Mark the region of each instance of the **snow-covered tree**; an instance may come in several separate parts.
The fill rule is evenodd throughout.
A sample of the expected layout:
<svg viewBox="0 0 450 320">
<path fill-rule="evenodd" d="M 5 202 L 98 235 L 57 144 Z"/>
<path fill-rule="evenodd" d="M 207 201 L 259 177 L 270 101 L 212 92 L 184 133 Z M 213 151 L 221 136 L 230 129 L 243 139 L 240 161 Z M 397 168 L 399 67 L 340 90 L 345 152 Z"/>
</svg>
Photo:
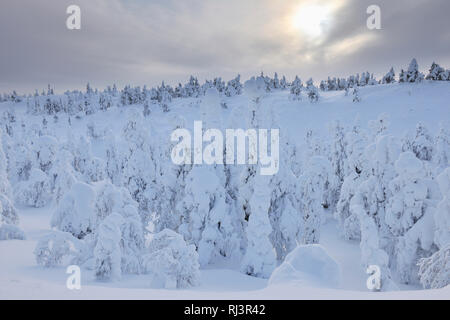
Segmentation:
<svg viewBox="0 0 450 320">
<path fill-rule="evenodd" d="M 38 208 L 43 207 L 51 202 L 52 198 L 51 189 L 51 184 L 48 177 L 42 170 L 33 168 L 30 172 L 29 180 L 19 182 L 15 188 L 15 200 L 20 204 L 27 206 Z"/>
<path fill-rule="evenodd" d="M 229 81 L 228 81 L 227 85 L 225 89 L 225 95 L 228 97 L 232 97 L 238 95 L 240 95 L 242 92 L 243 87 L 240 81 L 240 75 L 237 76 L 237 77 Z"/>
<path fill-rule="evenodd" d="M 73 161 L 72 165 L 75 170 L 83 175 L 85 174 L 90 161 L 92 157 L 91 144 L 89 139 L 86 136 L 82 135 L 77 140 L 73 137 L 69 137 L 69 149 L 73 155 Z"/>
<path fill-rule="evenodd" d="M 429 73 L 426 77 L 427 80 L 432 80 L 436 81 L 436 80 L 440 81 L 444 81 L 448 80 L 446 70 L 434 62 L 433 62 L 431 67 L 429 71 Z"/>
<path fill-rule="evenodd" d="M 435 137 L 433 150 L 434 152 L 432 156 L 433 161 L 435 166 L 436 166 L 437 170 L 442 171 L 446 169 L 446 168 L 450 166 L 450 136 L 447 127 L 441 124 L 441 126 L 438 135 Z"/>
<path fill-rule="evenodd" d="M 360 102 L 361 102 L 361 98 L 359 94 L 359 90 L 356 86 L 353 90 L 352 94 L 353 98 L 353 102 L 357 103 Z"/>
<path fill-rule="evenodd" d="M 198 255 L 194 245 L 188 245 L 180 234 L 168 229 L 164 230 L 154 235 L 147 246 L 146 252 L 143 257 L 145 272 L 152 275 L 152 287 L 160 287 L 168 289 L 185 288 L 196 286 L 200 284 L 200 277 Z"/>
<path fill-rule="evenodd" d="M 436 250 L 433 246 L 433 234 L 434 226 L 433 215 L 439 194 L 437 186 L 434 181 L 426 179 L 423 164 L 412 152 L 403 152 L 395 163 L 395 169 L 398 176 L 390 182 L 389 186 L 392 196 L 387 202 L 385 220 L 391 231 L 398 239 L 395 250 L 396 254 L 395 269 L 401 281 L 406 283 L 417 282 L 417 269 L 416 265 L 420 258 L 429 256 Z"/>
<path fill-rule="evenodd" d="M 387 84 L 394 83 L 396 82 L 395 78 L 395 74 L 394 69 L 395 68 L 391 67 L 390 71 L 384 76 L 382 80 L 382 84 Z"/>
<path fill-rule="evenodd" d="M 364 152 L 367 142 L 358 123 L 356 122 L 351 131 L 346 134 L 346 152 L 348 159 L 347 161 L 346 174 L 344 181 L 340 190 L 340 196 L 336 207 L 335 218 L 338 220 L 341 227 L 341 232 L 345 239 L 351 239 L 360 240 L 360 227 L 358 218 L 350 212 L 350 204 L 351 200 L 356 193 L 360 184 L 367 178 L 367 172 L 368 170 L 367 161 L 364 156 Z"/>
<path fill-rule="evenodd" d="M 285 76 L 283 75 L 280 81 L 280 89 L 283 90 L 287 89 L 288 85 L 289 85 L 287 81 Z"/>
<path fill-rule="evenodd" d="M 361 184 L 351 202 L 351 210 L 358 218 L 361 230 L 361 241 L 360 245 L 362 262 L 365 268 L 374 265 L 378 266 L 380 268 L 381 276 L 381 290 L 386 291 L 398 289 L 393 281 L 389 267 L 389 255 L 382 248 L 379 230 L 376 220 L 369 214 L 366 213 L 370 210 L 371 203 L 370 193 L 373 192 L 372 180 L 369 180 Z"/>
<path fill-rule="evenodd" d="M 339 186 L 341 185 L 344 179 L 346 171 L 347 163 L 347 156 L 346 151 L 347 149 L 344 128 L 339 121 L 335 121 L 331 127 L 332 142 L 330 159 L 334 172 L 335 176 L 339 179 Z"/>
<path fill-rule="evenodd" d="M 121 267 L 122 253 L 120 247 L 121 237 L 121 226 L 123 223 L 123 217 L 115 212 L 106 217 L 98 227 L 97 243 L 94 250 L 95 264 L 95 275 L 98 280 L 120 280 L 122 273 Z"/>
<path fill-rule="evenodd" d="M 443 199 L 439 202 L 435 211 L 434 217 L 436 228 L 434 236 L 434 240 L 437 246 L 442 249 L 450 244 L 450 183 L 450 168 L 448 168 L 438 176 L 437 179 Z"/>
<path fill-rule="evenodd" d="M 418 274 L 420 282 L 425 289 L 437 289 L 445 287 L 450 285 L 450 244 L 435 253 L 429 258 L 424 258 L 419 261 L 419 270 Z"/>
<path fill-rule="evenodd" d="M 242 272 L 256 277 L 269 278 L 276 265 L 276 253 L 271 242 L 269 237 L 272 231 L 269 218 L 270 198 L 271 191 L 269 185 L 269 176 L 257 175 L 254 182 L 254 191 L 249 203 L 251 211 L 246 232 L 248 243 L 245 255 L 242 262 L 241 267 Z"/>
<path fill-rule="evenodd" d="M 401 73 L 400 76 L 399 82 L 404 82 L 409 83 L 420 82 L 424 79 L 424 75 L 419 71 L 419 67 L 415 58 L 413 58 L 409 66 L 407 71 Z"/>
<path fill-rule="evenodd" d="M 94 185 L 96 196 L 94 207 L 95 223 L 94 234 L 98 226 L 112 214 L 117 214 L 122 217 L 120 225 L 121 238 L 120 242 L 121 258 L 121 273 L 139 274 L 141 271 L 141 264 L 140 255 L 144 246 L 144 242 L 143 227 L 141 218 L 138 212 L 138 203 L 134 201 L 126 188 L 122 187 L 116 187 L 108 181 L 102 181 Z"/>
<path fill-rule="evenodd" d="M 64 263 L 67 264 L 75 264 L 80 265 L 87 261 L 91 254 L 88 246 L 82 241 L 74 237 L 70 233 L 54 230 L 39 239 L 34 251 L 35 257 L 38 264 L 48 268 L 57 266 Z"/>
<path fill-rule="evenodd" d="M 33 146 L 33 150 L 36 158 L 35 161 L 37 162 L 38 168 L 42 170 L 43 172 L 48 173 L 50 170 L 57 151 L 58 142 L 57 139 L 51 136 L 40 136 L 37 140 Z"/>
<path fill-rule="evenodd" d="M 71 233 L 75 238 L 82 239 L 87 235 L 91 233 L 95 228 L 95 213 L 94 208 L 96 196 L 95 190 L 91 186 L 81 182 L 76 182 L 72 187 L 64 196 L 53 214 L 51 222 L 51 226 L 56 228 L 61 231 Z"/>
<path fill-rule="evenodd" d="M 92 157 L 86 164 L 85 171 L 85 179 L 89 182 L 95 182 L 100 181 L 106 178 L 106 166 L 104 161 L 100 158 L 96 157 Z"/>
<path fill-rule="evenodd" d="M 189 81 L 184 87 L 184 91 L 186 96 L 189 97 L 198 97 L 200 94 L 200 86 L 198 81 L 197 78 L 196 78 L 191 75 Z"/>
<path fill-rule="evenodd" d="M 51 184 L 51 189 L 57 204 L 59 203 L 65 193 L 71 189 L 72 185 L 76 182 L 77 178 L 77 174 L 71 165 L 72 159 L 72 154 L 66 150 L 61 150 L 56 156 L 51 169 L 49 173 Z"/>
<path fill-rule="evenodd" d="M 390 268 L 390 264 L 394 256 L 394 238 L 389 229 L 385 221 L 385 216 L 387 200 L 391 197 L 391 192 L 388 188 L 388 183 L 395 177 L 394 164 L 400 153 L 400 148 L 393 137 L 382 135 L 377 138 L 376 144 L 369 145 L 365 151 L 365 158 L 369 160 L 367 175 L 366 180 L 360 183 L 350 202 L 350 211 L 351 215 L 357 218 L 360 229 L 362 260 L 364 266 L 376 265 L 380 267 L 382 275 L 382 290 L 390 290 L 396 287 L 393 283 Z"/>
<path fill-rule="evenodd" d="M 320 230 L 322 222 L 325 221 L 324 210 L 324 206 L 326 206 L 327 199 L 326 199 L 329 189 L 333 183 L 333 176 L 331 164 L 325 157 L 315 156 L 310 159 L 305 168 L 303 174 L 299 177 L 300 182 L 298 199 L 301 199 L 302 203 L 302 232 L 300 240 L 300 244 L 314 244 L 319 242 L 320 238 Z"/>
<path fill-rule="evenodd" d="M 433 138 L 426 127 L 422 123 L 418 123 L 416 127 L 415 133 L 411 141 L 406 141 L 403 147 L 404 150 L 411 150 L 415 154 L 418 159 L 425 161 L 431 161 L 433 154 L 433 147 L 434 143 Z"/>
<path fill-rule="evenodd" d="M 19 221 L 19 217 L 15 208 L 11 201 L 12 193 L 11 186 L 8 180 L 7 170 L 8 166 L 8 160 L 3 150 L 2 144 L 2 133 L 0 129 L 0 224 L 2 223 L 12 225 L 16 225 Z"/>
<path fill-rule="evenodd" d="M 270 187 L 272 190 L 271 197 L 271 201 L 269 213 L 269 218 L 273 229 L 270 238 L 276 251 L 278 260 L 283 260 L 298 244 L 301 233 L 301 222 L 302 216 L 299 201 L 296 197 L 295 190 L 297 189 L 298 179 L 294 172 L 294 166 L 298 164 L 299 160 L 294 146 L 287 137 L 281 137 L 281 140 L 287 142 L 281 146 L 281 152 L 284 156 L 280 160 L 280 164 L 278 173 L 270 178 Z"/>
<path fill-rule="evenodd" d="M 310 78 L 306 83 L 306 92 L 309 99 L 311 103 L 317 102 L 319 99 L 319 92 L 317 88 L 314 84 L 312 78 Z"/>
<path fill-rule="evenodd" d="M 230 257 L 236 248 L 236 240 L 233 236 L 233 227 L 230 214 L 227 206 L 225 202 L 225 191 L 214 166 L 202 167 L 194 166 L 187 176 L 184 194 L 185 194 L 177 209 L 182 212 L 182 224 L 179 229 L 189 243 L 193 244 L 197 247 L 199 254 L 199 261 L 202 266 L 205 266 L 216 258 L 221 256 Z"/>
<path fill-rule="evenodd" d="M 302 100 L 302 98 L 301 93 L 303 89 L 303 85 L 301 80 L 296 76 L 295 80 L 292 82 L 290 92 L 290 96 L 291 100 Z"/>
</svg>

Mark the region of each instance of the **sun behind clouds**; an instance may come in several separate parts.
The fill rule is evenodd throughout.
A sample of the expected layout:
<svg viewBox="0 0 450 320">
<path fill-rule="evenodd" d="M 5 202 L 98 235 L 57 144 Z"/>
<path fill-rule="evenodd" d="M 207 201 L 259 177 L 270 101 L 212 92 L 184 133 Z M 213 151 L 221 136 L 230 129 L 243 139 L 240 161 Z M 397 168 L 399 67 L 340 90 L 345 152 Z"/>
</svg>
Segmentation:
<svg viewBox="0 0 450 320">
<path fill-rule="evenodd" d="M 326 31 L 330 25 L 332 21 L 332 17 L 333 9 L 331 6 L 322 4 L 303 4 L 296 8 L 291 18 L 291 26 L 295 31 L 299 31 L 309 38 L 314 39 L 320 38 Z"/>
<path fill-rule="evenodd" d="M 331 17 L 331 11 L 329 7 L 322 5 L 302 5 L 296 9 L 295 13 L 292 18 L 292 26 L 297 30 L 302 32 L 306 35 L 312 37 L 317 37 L 323 34 L 328 23 L 330 23 Z"/>
</svg>

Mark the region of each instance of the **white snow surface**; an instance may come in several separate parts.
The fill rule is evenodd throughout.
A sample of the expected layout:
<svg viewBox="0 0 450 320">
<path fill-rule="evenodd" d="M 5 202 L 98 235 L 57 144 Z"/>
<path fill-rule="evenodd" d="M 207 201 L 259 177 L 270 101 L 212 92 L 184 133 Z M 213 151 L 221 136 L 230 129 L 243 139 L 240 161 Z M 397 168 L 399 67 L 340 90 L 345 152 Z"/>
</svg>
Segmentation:
<svg viewBox="0 0 450 320">
<path fill-rule="evenodd" d="M 344 240 L 339 236 L 338 225 L 331 217 L 324 222 L 321 229 L 320 246 L 314 246 L 316 257 L 306 254 L 299 256 L 298 267 L 307 266 L 316 270 L 316 263 L 322 263 L 329 267 L 332 274 L 326 284 L 317 280 L 324 280 L 319 271 L 302 273 L 303 281 L 276 281 L 252 277 L 240 272 L 239 261 L 230 260 L 216 263 L 200 269 L 200 285 L 189 289 L 151 289 L 152 275 L 123 275 L 119 282 L 100 282 L 95 280 L 94 270 L 82 269 L 82 290 L 69 290 L 66 286 L 66 267 L 46 268 L 37 265 L 33 252 L 39 239 L 51 231 L 51 217 L 58 204 L 53 202 L 39 208 L 24 207 L 16 203 L 20 219 L 19 226 L 25 233 L 26 240 L 12 240 L 0 241 L 0 299 L 306 299 L 450 299 L 450 285 L 442 289 L 424 290 L 414 285 L 399 285 L 400 291 L 382 292 L 370 292 L 366 287 L 367 277 L 361 264 L 360 246 L 357 241 Z M 306 99 L 291 102 L 288 91 L 274 92 L 262 98 L 261 107 L 276 113 L 277 124 L 280 128 L 284 137 L 298 137 L 299 142 L 310 128 L 316 133 L 326 132 L 330 122 L 337 120 L 349 127 L 357 116 L 363 127 L 383 113 L 389 114 L 389 132 L 400 137 L 407 131 L 414 131 L 418 122 L 425 124 L 433 134 L 437 134 L 440 122 L 449 120 L 450 110 L 450 82 L 425 82 L 421 84 L 379 85 L 359 88 L 362 102 L 353 104 L 351 96 L 344 96 L 344 91 L 322 92 L 319 102 L 312 104 Z M 194 120 L 201 119 L 200 110 L 194 103 L 194 98 L 174 99 L 167 114 L 156 108 L 145 121 L 151 137 L 166 138 L 168 143 L 175 123 L 181 118 L 186 127 L 192 132 Z M 59 134 L 58 139 L 67 140 L 84 133 L 87 121 L 99 124 L 100 130 L 115 132 L 120 135 L 129 114 L 141 110 L 142 106 L 129 106 L 125 108 L 111 108 L 108 112 L 96 113 L 83 119 L 72 119 L 72 128 L 68 128 L 63 121 L 55 125 Z M 244 95 L 227 98 L 228 109 L 216 110 L 224 127 L 245 128 L 246 124 L 239 108 L 247 108 L 247 99 Z M 94 156 L 104 159 L 108 142 L 100 137 L 92 141 L 91 149 Z M 17 115 L 25 114 L 26 105 L 22 103 L 14 106 Z M 43 118 L 30 116 L 29 123 L 39 123 Z M 397 165 L 415 172 L 418 168 L 397 163 Z M 10 107 L 10 103 L 1 103 L 0 112 Z M 210 92 L 210 99 L 216 101 L 215 92 Z M 339 285 L 336 279 L 339 272 Z"/>
</svg>

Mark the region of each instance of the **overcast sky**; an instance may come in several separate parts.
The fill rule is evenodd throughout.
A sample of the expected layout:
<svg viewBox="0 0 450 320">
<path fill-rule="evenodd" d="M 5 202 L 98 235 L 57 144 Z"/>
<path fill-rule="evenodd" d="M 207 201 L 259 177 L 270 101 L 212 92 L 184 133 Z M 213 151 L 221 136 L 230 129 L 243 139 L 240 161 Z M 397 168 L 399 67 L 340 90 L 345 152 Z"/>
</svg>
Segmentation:
<svg viewBox="0 0 450 320">
<path fill-rule="evenodd" d="M 245 78 L 260 72 L 285 74 L 290 80 L 297 74 L 303 79 L 310 77 L 319 80 L 328 76 L 347 76 L 358 72 L 369 71 L 377 75 L 384 74 L 392 65 L 395 69 L 406 68 L 411 58 L 416 57 L 422 70 L 427 70 L 433 60 L 450 69 L 450 0 L 444 0 L 200 0 L 0 0 L 0 93 L 15 89 L 24 94 L 45 88 L 49 82 L 59 92 L 69 89 L 82 88 L 89 81 L 93 87 L 103 88 L 112 83 L 153 86 L 164 80 L 169 83 L 186 82 L 191 73 L 202 80 L 219 76 L 227 80 L 239 73 Z M 382 30 L 370 30 L 366 27 L 367 7 L 375 3 L 381 7 Z M 66 25 L 66 9 L 71 3 L 81 7 L 81 30 L 67 30 Z"/>
</svg>

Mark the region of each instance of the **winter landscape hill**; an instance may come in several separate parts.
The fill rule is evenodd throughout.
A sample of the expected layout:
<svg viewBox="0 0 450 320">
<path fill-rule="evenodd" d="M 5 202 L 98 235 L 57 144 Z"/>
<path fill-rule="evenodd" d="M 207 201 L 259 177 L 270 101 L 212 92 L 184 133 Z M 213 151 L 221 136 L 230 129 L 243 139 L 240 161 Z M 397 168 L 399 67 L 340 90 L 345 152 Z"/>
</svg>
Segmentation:
<svg viewBox="0 0 450 320">
<path fill-rule="evenodd" d="M 433 299 L 450 299 L 450 142 L 449 138 L 450 81 L 425 80 L 412 71 L 400 84 L 387 77 L 379 84 L 369 74 L 343 82 L 330 79 L 317 87 L 310 81 L 303 85 L 299 78 L 288 84 L 284 78 L 262 76 L 250 79 L 241 85 L 239 77 L 227 83 L 219 79 L 200 85 L 194 77 L 184 86 L 170 87 L 163 84 L 155 89 L 125 87 L 119 91 L 115 86 L 100 92 L 88 86 L 86 90 L 54 94 L 51 89 L 33 96 L 5 95 L 0 103 L 0 298 L 115 299 Z M 261 175 L 262 163 L 228 164 L 175 164 L 173 150 L 180 141 L 173 136 L 178 128 L 192 133 L 193 152 L 182 150 L 190 161 L 195 152 L 195 124 L 200 120 L 204 129 L 216 129 L 214 137 L 200 142 L 204 152 L 228 129 L 268 129 L 269 136 L 279 129 L 279 141 L 271 140 L 267 148 L 278 165 L 273 175 Z M 66 268 L 70 265 L 80 266 L 82 290 L 68 290 Z M 376 266 L 379 273 L 379 287 L 368 289 L 366 268 Z M 219 148 L 220 157 L 230 153 L 227 148 Z M 279 143 L 279 159 L 273 157 Z"/>
</svg>

